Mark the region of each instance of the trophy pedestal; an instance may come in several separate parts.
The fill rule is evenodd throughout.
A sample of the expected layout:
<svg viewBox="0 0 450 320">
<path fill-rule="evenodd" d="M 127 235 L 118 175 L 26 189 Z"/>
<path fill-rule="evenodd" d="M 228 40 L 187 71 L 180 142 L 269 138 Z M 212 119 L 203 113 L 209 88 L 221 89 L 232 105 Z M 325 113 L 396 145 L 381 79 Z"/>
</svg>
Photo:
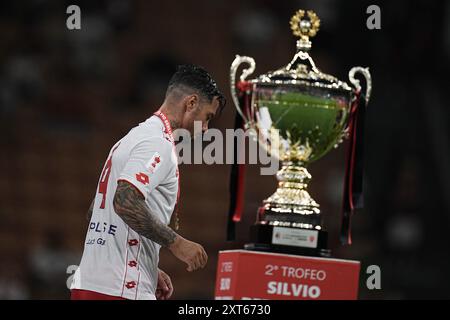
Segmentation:
<svg viewBox="0 0 450 320">
<path fill-rule="evenodd" d="M 256 224 L 250 227 L 250 237 L 252 242 L 245 245 L 245 249 L 257 251 L 283 253 L 299 255 L 303 255 L 321 257 L 331 257 L 331 251 L 327 247 L 327 241 L 328 235 L 327 231 L 309 229 L 305 229 L 290 227 L 282 227 L 265 224 Z"/>
<path fill-rule="evenodd" d="M 298 256 L 284 254 L 259 252 L 243 250 L 228 250 L 219 252 L 218 265 L 216 276 L 215 299 L 230 299 L 237 300 L 244 299 L 297 300 L 356 300 L 358 296 L 360 262 L 356 261 L 325 258 Z"/>
</svg>

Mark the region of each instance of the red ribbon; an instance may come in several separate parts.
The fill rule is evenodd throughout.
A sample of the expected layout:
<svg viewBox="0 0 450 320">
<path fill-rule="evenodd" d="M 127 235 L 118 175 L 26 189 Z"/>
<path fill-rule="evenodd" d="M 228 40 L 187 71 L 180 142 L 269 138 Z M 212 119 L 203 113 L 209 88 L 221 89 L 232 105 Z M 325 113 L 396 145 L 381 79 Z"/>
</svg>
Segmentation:
<svg viewBox="0 0 450 320">
<path fill-rule="evenodd" d="M 235 149 L 235 156 L 231 171 L 230 184 L 230 206 L 228 215 L 227 240 L 235 240 L 235 223 L 241 221 L 244 208 L 245 171 L 246 167 L 245 164 L 237 164 L 238 159 L 237 154 L 238 148 L 245 148 L 245 145 L 238 145 Z M 236 84 L 240 101 L 243 105 L 243 110 L 245 118 L 249 118 L 250 113 L 249 109 L 250 107 L 252 84 L 249 82 L 241 81 Z M 236 112 L 235 129 L 244 128 L 245 124 L 243 118 Z"/>
<path fill-rule="evenodd" d="M 341 235 L 341 244 L 352 244 L 351 231 L 351 219 L 356 209 L 362 207 L 362 173 L 363 152 L 362 137 L 364 122 L 364 106 L 360 106 L 362 99 L 360 91 L 358 91 L 350 109 L 350 116 L 348 128 L 349 136 L 349 144 L 347 156 L 347 161 L 344 185 L 344 192 L 342 216 Z"/>
</svg>

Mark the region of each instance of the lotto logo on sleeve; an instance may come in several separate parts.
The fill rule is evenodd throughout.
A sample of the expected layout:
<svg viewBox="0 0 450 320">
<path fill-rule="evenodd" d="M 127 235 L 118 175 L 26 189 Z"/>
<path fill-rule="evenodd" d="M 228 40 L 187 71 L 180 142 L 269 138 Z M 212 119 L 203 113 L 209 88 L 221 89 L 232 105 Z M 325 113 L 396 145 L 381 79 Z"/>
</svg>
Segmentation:
<svg viewBox="0 0 450 320">
<path fill-rule="evenodd" d="M 152 158 L 148 162 L 146 167 L 148 168 L 151 173 L 155 173 L 158 169 L 160 166 L 162 162 L 162 158 L 159 153 L 155 152 L 155 153 Z"/>
<path fill-rule="evenodd" d="M 136 174 L 136 180 L 140 182 L 145 185 L 149 184 L 149 179 L 148 175 L 145 174 L 141 172 L 141 173 Z"/>
</svg>

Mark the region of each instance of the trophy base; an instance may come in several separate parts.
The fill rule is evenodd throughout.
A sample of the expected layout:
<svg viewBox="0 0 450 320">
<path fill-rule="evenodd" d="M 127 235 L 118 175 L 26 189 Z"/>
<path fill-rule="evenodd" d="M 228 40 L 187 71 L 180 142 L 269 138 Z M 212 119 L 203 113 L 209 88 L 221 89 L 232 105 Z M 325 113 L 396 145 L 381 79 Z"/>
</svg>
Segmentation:
<svg viewBox="0 0 450 320">
<path fill-rule="evenodd" d="M 256 224 L 250 227 L 251 235 L 251 243 L 244 245 L 245 250 L 282 253 L 289 254 L 322 257 L 331 257 L 331 251 L 327 247 L 328 232 L 320 230 L 304 229 L 288 227 L 280 227 L 272 225 L 262 224 Z"/>
</svg>

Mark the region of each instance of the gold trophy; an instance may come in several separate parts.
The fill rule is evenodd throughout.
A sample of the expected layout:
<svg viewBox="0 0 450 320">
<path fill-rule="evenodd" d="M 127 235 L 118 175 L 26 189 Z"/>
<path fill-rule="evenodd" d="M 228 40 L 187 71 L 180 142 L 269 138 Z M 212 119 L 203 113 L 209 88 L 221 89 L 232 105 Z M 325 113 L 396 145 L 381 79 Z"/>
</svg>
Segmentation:
<svg viewBox="0 0 450 320">
<path fill-rule="evenodd" d="M 290 23 L 293 34 L 299 38 L 297 42 L 297 52 L 290 63 L 280 69 L 261 75 L 253 80 L 246 80 L 255 70 L 254 58 L 237 55 L 231 66 L 230 75 L 231 92 L 237 111 L 243 120 L 245 128 L 254 130 L 260 145 L 281 162 L 281 168 L 276 175 L 279 182 L 277 190 L 265 200 L 260 208 L 256 223 L 251 230 L 252 243 L 246 245 L 246 249 L 324 256 L 330 256 L 327 244 L 327 233 L 324 229 L 319 205 L 308 193 L 307 186 L 311 176 L 306 168 L 308 164 L 320 158 L 339 145 L 349 133 L 349 125 L 352 114 L 352 107 L 361 94 L 361 86 L 355 77 L 355 73 L 361 73 L 366 81 L 365 104 L 370 99 L 371 79 L 368 68 L 354 67 L 349 71 L 349 79 L 354 88 L 332 76 L 321 72 L 316 66 L 309 53 L 311 46 L 311 39 L 319 30 L 320 20 L 313 11 L 298 10 L 291 19 Z M 239 66 L 244 63 L 249 65 L 242 73 L 236 83 L 236 74 Z"/>
</svg>

